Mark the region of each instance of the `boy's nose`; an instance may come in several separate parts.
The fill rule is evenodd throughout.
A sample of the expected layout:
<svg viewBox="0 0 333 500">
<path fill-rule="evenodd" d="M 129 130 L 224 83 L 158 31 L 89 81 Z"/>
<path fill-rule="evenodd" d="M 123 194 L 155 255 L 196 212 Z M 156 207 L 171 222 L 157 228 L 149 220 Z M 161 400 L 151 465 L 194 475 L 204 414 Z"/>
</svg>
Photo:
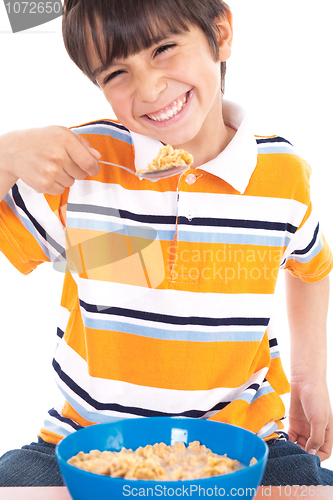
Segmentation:
<svg viewBox="0 0 333 500">
<path fill-rule="evenodd" d="M 145 72 L 137 78 L 136 87 L 136 91 L 137 97 L 140 101 L 145 102 L 155 102 L 158 98 L 161 92 L 167 88 L 167 84 L 165 80 L 158 74 L 154 72 Z"/>
</svg>

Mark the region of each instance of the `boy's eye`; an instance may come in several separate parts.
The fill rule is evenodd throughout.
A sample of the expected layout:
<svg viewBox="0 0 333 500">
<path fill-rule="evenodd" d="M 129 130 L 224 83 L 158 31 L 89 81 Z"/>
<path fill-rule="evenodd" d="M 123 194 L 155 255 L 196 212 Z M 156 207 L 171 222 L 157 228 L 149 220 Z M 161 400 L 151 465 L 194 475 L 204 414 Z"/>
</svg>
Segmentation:
<svg viewBox="0 0 333 500">
<path fill-rule="evenodd" d="M 177 44 L 172 43 L 168 43 L 170 44 L 164 44 L 157 48 L 154 54 L 154 56 L 158 55 L 163 52 L 165 52 L 175 46 Z"/>
<path fill-rule="evenodd" d="M 104 84 L 108 83 L 108 82 L 124 72 L 123 70 L 117 70 L 117 71 L 110 73 L 112 74 L 107 75 L 103 81 Z"/>
</svg>

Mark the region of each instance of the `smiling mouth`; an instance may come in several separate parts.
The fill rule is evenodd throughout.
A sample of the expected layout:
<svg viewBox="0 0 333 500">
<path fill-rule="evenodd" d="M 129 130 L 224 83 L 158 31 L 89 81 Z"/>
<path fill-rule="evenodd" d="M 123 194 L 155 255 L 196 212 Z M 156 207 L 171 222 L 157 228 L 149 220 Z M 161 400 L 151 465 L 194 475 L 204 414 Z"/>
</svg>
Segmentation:
<svg viewBox="0 0 333 500">
<path fill-rule="evenodd" d="M 190 91 L 178 98 L 166 107 L 154 113 L 149 114 L 145 115 L 152 121 L 157 121 L 161 122 L 169 120 L 177 115 L 185 106 L 187 102 L 189 97 Z"/>
</svg>

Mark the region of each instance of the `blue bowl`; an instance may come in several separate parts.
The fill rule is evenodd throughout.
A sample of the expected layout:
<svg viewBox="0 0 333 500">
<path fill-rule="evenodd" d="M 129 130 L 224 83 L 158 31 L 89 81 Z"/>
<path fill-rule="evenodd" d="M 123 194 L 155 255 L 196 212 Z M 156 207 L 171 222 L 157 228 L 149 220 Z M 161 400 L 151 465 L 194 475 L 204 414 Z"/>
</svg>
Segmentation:
<svg viewBox="0 0 333 500">
<path fill-rule="evenodd" d="M 268 456 L 268 448 L 264 441 L 253 433 L 236 426 L 202 419 L 159 417 L 120 420 L 113 423 L 97 424 L 75 432 L 62 440 L 56 447 L 56 455 L 65 484 L 74 500 L 111 500 L 139 497 L 198 497 L 246 496 L 247 500 L 253 497 L 262 479 Z M 200 479 L 171 481 L 149 480 L 138 480 L 119 478 L 114 478 L 85 471 L 67 463 L 67 460 L 81 451 L 87 453 L 93 449 L 119 451 L 123 447 L 135 450 L 140 446 L 162 442 L 171 445 L 178 441 L 186 444 L 196 440 L 205 445 L 215 453 L 228 456 L 241 462 L 245 468 L 229 474 Z M 254 457 L 258 461 L 248 468 L 250 460 Z"/>
</svg>

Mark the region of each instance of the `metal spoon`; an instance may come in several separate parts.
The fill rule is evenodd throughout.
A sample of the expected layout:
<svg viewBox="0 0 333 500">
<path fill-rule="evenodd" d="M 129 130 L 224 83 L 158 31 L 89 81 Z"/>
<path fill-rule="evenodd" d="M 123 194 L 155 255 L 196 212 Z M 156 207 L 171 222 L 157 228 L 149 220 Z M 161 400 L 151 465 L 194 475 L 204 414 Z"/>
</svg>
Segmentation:
<svg viewBox="0 0 333 500">
<path fill-rule="evenodd" d="M 189 169 L 189 165 L 184 165 L 175 167 L 171 167 L 166 169 L 160 170 L 154 170 L 143 173 L 134 172 L 130 169 L 121 165 L 116 164 L 100 160 L 99 159 L 99 163 L 101 163 L 117 167 L 127 171 L 142 180 L 143 179 L 149 180 L 155 182 L 161 179 L 174 176 L 179 174 Z"/>
</svg>

